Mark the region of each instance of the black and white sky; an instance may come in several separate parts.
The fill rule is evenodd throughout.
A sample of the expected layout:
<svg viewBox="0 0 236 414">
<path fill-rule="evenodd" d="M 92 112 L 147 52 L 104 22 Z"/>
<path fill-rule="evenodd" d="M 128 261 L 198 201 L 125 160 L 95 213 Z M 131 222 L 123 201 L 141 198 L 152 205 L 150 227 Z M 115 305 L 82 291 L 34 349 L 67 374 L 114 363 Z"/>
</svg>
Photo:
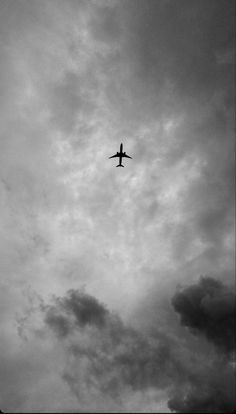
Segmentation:
<svg viewBox="0 0 236 414">
<path fill-rule="evenodd" d="M 235 2 L 231 0 L 39 0 L 0 0 L 0 357 L 0 409 L 6 412 L 233 412 L 235 408 L 234 349 L 233 321 L 235 313 L 234 256 L 234 223 L 235 45 Z M 116 160 L 107 159 L 118 150 L 121 142 L 132 160 L 124 160 L 125 168 L 115 168 Z"/>
</svg>

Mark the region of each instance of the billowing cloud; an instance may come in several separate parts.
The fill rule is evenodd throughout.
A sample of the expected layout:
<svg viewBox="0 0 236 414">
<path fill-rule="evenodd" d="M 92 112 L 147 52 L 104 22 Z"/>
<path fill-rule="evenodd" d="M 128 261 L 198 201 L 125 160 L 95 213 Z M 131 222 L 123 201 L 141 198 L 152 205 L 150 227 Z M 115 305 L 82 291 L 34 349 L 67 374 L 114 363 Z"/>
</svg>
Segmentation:
<svg viewBox="0 0 236 414">
<path fill-rule="evenodd" d="M 57 302 L 57 307 L 53 307 L 48 310 L 47 314 L 46 321 L 58 334 L 62 336 L 66 336 L 70 331 L 69 326 L 70 315 L 74 316 L 75 320 L 73 325 L 85 326 L 88 325 L 101 327 L 105 325 L 105 321 L 108 311 L 94 298 L 92 296 L 80 294 L 75 291 L 71 291 L 66 299 L 62 300 L 58 299 Z M 62 311 L 62 315 L 58 314 L 57 308 Z M 67 317 L 63 316 L 63 310 Z"/>
<path fill-rule="evenodd" d="M 150 388 L 162 389 L 168 386 L 172 377 L 181 376 L 181 372 L 178 373 L 178 364 L 173 345 L 169 339 L 163 335 L 155 338 L 147 337 L 140 332 L 124 324 L 118 316 L 108 310 L 94 298 L 81 291 L 69 291 L 66 297 L 56 299 L 55 304 L 45 308 L 45 320 L 47 324 L 56 334 L 61 342 L 63 340 L 69 356 L 67 365 L 63 376 L 77 396 L 89 399 L 90 393 L 94 393 L 99 398 L 107 396 L 115 399 L 116 403 L 125 391 L 144 391 Z M 107 409 L 104 404 L 103 409 Z"/>
<path fill-rule="evenodd" d="M 191 349 L 186 349 L 183 343 L 157 332 L 144 335 L 139 331 L 125 325 L 118 316 L 112 313 L 94 298 L 81 291 L 69 291 L 66 297 L 56 299 L 54 304 L 44 308 L 46 324 L 56 333 L 59 340 L 63 345 L 68 357 L 64 372 L 63 377 L 79 400 L 88 407 L 99 407 L 99 410 L 115 409 L 119 406 L 122 411 L 127 411 L 127 393 L 134 394 L 141 391 L 145 396 L 149 390 L 164 391 L 169 398 L 168 405 L 171 410 L 177 412 L 232 412 L 235 406 L 234 390 L 235 380 L 235 370 L 227 356 L 225 346 L 220 348 L 223 352 L 222 356 L 212 353 L 211 358 L 203 351 L 202 356 L 196 357 Z M 203 291 L 214 296 L 213 300 L 226 299 L 223 293 L 230 292 L 229 288 L 210 278 L 202 278 L 199 283 L 201 289 L 197 290 L 198 285 L 191 286 L 185 291 L 190 309 L 184 308 L 190 319 L 193 318 L 193 308 L 197 316 L 199 312 L 196 304 Z M 234 333 L 233 325 L 228 325 L 224 316 L 226 326 L 226 344 L 228 349 L 228 336 L 233 337 Z M 180 308 L 175 304 L 185 302 L 178 291 L 172 300 L 177 312 Z M 211 309 L 213 314 L 218 311 L 217 315 L 228 314 L 219 307 L 214 307 L 215 301 Z M 223 333 L 219 342 L 213 334 L 213 340 L 217 346 L 222 344 Z M 91 393 L 94 398 L 93 402 L 95 406 L 88 404 Z M 209 325 L 208 317 L 205 317 L 205 326 Z M 235 349 L 235 344 L 231 343 L 230 349 Z M 203 317 L 198 332 L 202 329 Z M 207 335 L 208 339 L 212 341 L 212 335 Z M 190 324 L 185 321 L 186 326 Z"/>
<path fill-rule="evenodd" d="M 220 364 L 215 360 L 211 367 L 207 367 L 207 370 L 203 368 L 201 372 L 190 382 L 182 389 L 177 387 L 176 394 L 169 400 L 168 405 L 171 411 L 179 413 L 225 413 L 227 412 L 231 413 L 235 412 L 236 399 L 235 394 L 235 371 L 230 365 Z"/>
<path fill-rule="evenodd" d="M 234 324 L 236 312 L 236 299 L 234 290 L 227 286 L 223 285 L 223 283 L 212 278 L 202 277 L 198 284 L 192 285 L 176 293 L 172 300 L 172 303 L 176 312 L 180 314 L 182 324 L 190 329 L 193 333 L 205 335 L 209 341 L 229 352 L 235 350 L 235 339 Z"/>
<path fill-rule="evenodd" d="M 204 364 L 199 367 L 195 366 L 189 379 L 183 386 L 176 386 L 176 390 L 168 403 L 169 408 L 174 412 L 183 413 L 191 412 L 194 413 L 207 413 L 213 412 L 217 413 L 230 412 L 234 412 L 236 404 L 235 385 L 236 386 L 234 353 L 236 349 L 234 324 L 235 316 L 235 293 L 233 289 L 212 278 L 206 277 L 201 277 L 198 283 L 187 287 L 177 292 L 172 299 L 172 303 L 176 312 L 180 313 L 182 325 L 187 326 L 192 334 L 197 335 L 203 335 L 212 343 L 217 347 L 217 355 L 212 359 L 211 355 L 205 357 Z"/>
</svg>

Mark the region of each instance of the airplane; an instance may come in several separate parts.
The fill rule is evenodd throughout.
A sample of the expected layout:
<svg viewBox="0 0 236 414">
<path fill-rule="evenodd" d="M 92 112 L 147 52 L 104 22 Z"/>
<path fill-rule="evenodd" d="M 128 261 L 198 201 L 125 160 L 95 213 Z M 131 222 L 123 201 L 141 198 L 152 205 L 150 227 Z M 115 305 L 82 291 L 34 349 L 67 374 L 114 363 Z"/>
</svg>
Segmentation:
<svg viewBox="0 0 236 414">
<path fill-rule="evenodd" d="M 115 167 L 125 167 L 122 164 L 122 158 L 124 157 L 131 158 L 131 159 L 133 158 L 127 155 L 126 156 L 126 152 L 123 152 L 123 145 L 121 142 L 120 147 L 120 152 L 118 152 L 114 155 L 108 158 L 120 157 L 119 158 L 119 164 Z"/>
</svg>

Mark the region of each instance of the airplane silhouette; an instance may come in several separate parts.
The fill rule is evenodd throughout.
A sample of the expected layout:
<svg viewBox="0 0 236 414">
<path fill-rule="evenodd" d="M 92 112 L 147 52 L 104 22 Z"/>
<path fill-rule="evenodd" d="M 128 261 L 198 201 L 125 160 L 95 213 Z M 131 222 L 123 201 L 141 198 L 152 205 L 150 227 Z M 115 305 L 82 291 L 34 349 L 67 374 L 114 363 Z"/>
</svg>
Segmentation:
<svg viewBox="0 0 236 414">
<path fill-rule="evenodd" d="M 108 158 L 120 157 L 119 158 L 119 164 L 115 167 L 125 167 L 122 164 L 122 158 L 124 157 L 131 158 L 131 159 L 133 158 L 127 155 L 126 156 L 126 152 L 123 152 L 123 145 L 121 142 L 120 147 L 120 152 L 118 152 L 114 155 Z"/>
</svg>

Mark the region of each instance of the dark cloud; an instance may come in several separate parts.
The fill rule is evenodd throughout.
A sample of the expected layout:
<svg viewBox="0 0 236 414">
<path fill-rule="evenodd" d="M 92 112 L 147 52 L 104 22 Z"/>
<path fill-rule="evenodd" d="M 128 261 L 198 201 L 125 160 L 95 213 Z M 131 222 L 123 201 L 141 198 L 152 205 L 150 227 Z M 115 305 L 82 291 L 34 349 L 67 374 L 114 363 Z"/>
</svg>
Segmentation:
<svg viewBox="0 0 236 414">
<path fill-rule="evenodd" d="M 122 407 L 120 396 L 125 390 L 131 392 L 144 391 L 150 389 L 161 390 L 169 390 L 169 408 L 176 412 L 232 412 L 235 403 L 234 394 L 234 370 L 229 360 L 213 354 L 198 356 L 186 348 L 181 341 L 179 343 L 156 331 L 145 336 L 140 332 L 125 325 L 119 317 L 109 311 L 94 298 L 81 291 L 70 291 L 64 298 L 56 299 L 54 305 L 46 308 L 46 324 L 56 332 L 59 339 L 64 341 L 68 355 L 68 362 L 64 370 L 63 377 L 79 400 L 84 400 L 86 407 L 89 395 L 94 394 L 94 401 L 102 407 L 111 407 L 107 398 Z M 230 291 L 216 280 L 208 278 L 202 278 L 199 285 L 195 285 L 174 296 L 173 303 L 176 310 L 182 306 L 187 315 L 184 320 L 185 325 L 193 327 L 199 331 L 206 325 L 204 333 L 209 339 L 214 341 L 217 345 L 232 349 L 232 345 L 229 339 L 233 331 L 232 325 L 226 322 L 231 308 Z M 199 316 L 198 306 L 202 298 L 208 317 Z M 226 334 L 216 334 L 213 328 L 217 320 Z M 209 331 L 210 317 L 214 322 Z M 225 322 L 225 328 L 222 327 L 222 317 Z M 206 328 L 210 333 L 206 334 Z"/>
<path fill-rule="evenodd" d="M 195 334 L 201 334 L 216 345 L 226 351 L 231 351 L 235 349 L 235 334 L 234 330 L 235 312 L 235 294 L 234 290 L 224 285 L 221 282 L 209 277 L 202 277 L 198 284 L 192 285 L 176 293 L 172 300 L 175 311 L 179 313 L 181 317 L 181 323 L 188 328 Z"/>
<path fill-rule="evenodd" d="M 189 383 L 182 389 L 177 389 L 176 394 L 169 400 L 168 405 L 171 411 L 179 413 L 227 413 L 235 412 L 236 403 L 235 388 L 235 371 L 231 366 L 223 364 L 218 364 L 215 361 L 215 365 L 209 369 L 202 369 L 201 375 L 195 377 L 193 381 Z"/>
<path fill-rule="evenodd" d="M 177 343 L 162 334 L 151 337 L 144 336 L 140 332 L 125 325 L 118 316 L 109 311 L 94 298 L 80 291 L 71 291 L 64 298 L 56 299 L 55 304 L 45 309 L 46 313 L 45 318 L 47 325 L 55 331 L 60 340 L 65 340 L 69 357 L 68 363 L 64 371 L 63 377 L 69 384 L 71 389 L 79 399 L 85 397 L 86 393 L 94 393 L 98 396 L 105 395 L 117 402 L 122 391 L 129 390 L 133 392 L 144 391 L 153 387 L 157 390 L 165 389 L 174 381 L 181 382 L 186 373 L 186 367 L 179 362 Z"/>
<path fill-rule="evenodd" d="M 96 326 L 101 328 L 105 325 L 108 312 L 103 305 L 98 302 L 94 297 L 87 295 L 83 294 L 82 292 L 71 290 L 66 298 L 62 299 L 56 299 L 56 305 L 51 307 L 47 310 L 46 321 L 49 326 L 56 331 L 59 336 L 67 336 L 73 328 L 77 325 L 81 327 L 85 327 L 87 325 Z"/>
<path fill-rule="evenodd" d="M 233 289 L 225 285 L 219 281 L 209 277 L 201 277 L 199 282 L 183 289 L 178 291 L 174 296 L 172 301 L 175 311 L 179 313 L 181 317 L 181 323 L 190 329 L 191 333 L 199 336 L 204 335 L 209 341 L 215 345 L 219 355 L 212 359 L 211 355 L 206 356 L 203 364 L 193 367 L 189 380 L 179 386 L 176 386 L 173 394 L 169 401 L 168 405 L 171 411 L 182 413 L 208 413 L 212 412 L 216 413 L 235 412 L 236 402 L 235 385 L 235 368 L 232 359 L 232 351 L 235 351 L 235 331 L 234 327 L 235 315 L 235 293 Z"/>
</svg>

